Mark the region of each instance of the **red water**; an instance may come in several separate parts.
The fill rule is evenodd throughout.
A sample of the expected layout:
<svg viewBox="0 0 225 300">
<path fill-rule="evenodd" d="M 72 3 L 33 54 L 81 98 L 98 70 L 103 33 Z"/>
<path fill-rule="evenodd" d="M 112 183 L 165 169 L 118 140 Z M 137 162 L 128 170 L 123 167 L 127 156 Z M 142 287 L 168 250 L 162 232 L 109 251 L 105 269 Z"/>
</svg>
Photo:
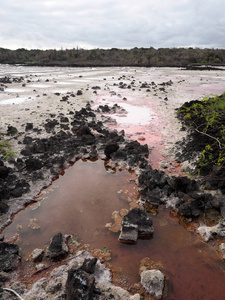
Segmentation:
<svg viewBox="0 0 225 300">
<path fill-rule="evenodd" d="M 112 251 L 112 258 L 110 262 L 117 275 L 114 279 L 115 283 L 126 287 L 141 280 L 138 274 L 141 260 L 146 257 L 155 262 L 161 262 L 167 277 L 168 287 L 168 295 L 166 299 L 187 300 L 195 300 L 199 299 L 210 300 L 224 300 L 225 288 L 225 266 L 222 260 L 210 246 L 200 241 L 194 233 L 188 231 L 180 225 L 177 218 L 170 216 L 169 211 L 161 207 L 158 215 L 152 216 L 155 232 L 152 240 L 138 240 L 137 245 L 125 245 L 118 242 L 119 233 L 114 233 L 104 226 L 112 220 L 111 215 L 114 210 L 129 209 L 128 200 L 138 200 L 137 187 L 134 182 L 135 175 L 126 171 L 107 172 L 103 161 L 94 162 L 86 162 L 78 161 L 47 189 L 40 206 L 33 210 L 28 207 L 16 215 L 12 224 L 5 229 L 4 233 L 6 240 L 10 240 L 15 233 L 19 233 L 19 241 L 16 243 L 20 246 L 24 264 L 26 260 L 34 248 L 42 248 L 49 243 L 49 239 L 56 233 L 71 234 L 77 237 L 80 242 L 90 244 L 91 248 L 101 249 L 105 247 Z M 33 229 L 28 225 L 32 224 L 40 225 L 40 229 Z"/>
</svg>

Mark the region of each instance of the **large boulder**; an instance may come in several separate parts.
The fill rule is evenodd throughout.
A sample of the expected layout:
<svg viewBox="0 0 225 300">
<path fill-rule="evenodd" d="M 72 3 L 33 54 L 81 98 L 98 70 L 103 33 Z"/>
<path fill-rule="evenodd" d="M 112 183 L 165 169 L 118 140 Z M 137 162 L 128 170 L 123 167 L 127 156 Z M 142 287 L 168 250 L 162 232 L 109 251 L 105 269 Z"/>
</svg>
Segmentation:
<svg viewBox="0 0 225 300">
<path fill-rule="evenodd" d="M 132 243 L 130 244 L 136 243 L 138 238 L 151 238 L 153 234 L 154 230 L 153 226 L 152 225 L 152 220 L 145 211 L 142 210 L 138 208 L 133 208 L 135 209 L 132 209 L 124 216 L 121 229 L 121 233 L 119 237 L 119 241 L 125 243 Z"/>
<path fill-rule="evenodd" d="M 92 297 L 94 289 L 95 280 L 94 276 L 81 269 L 74 270 L 72 269 L 68 272 L 68 276 L 66 284 L 66 299 L 69 300 L 88 300 L 92 299 Z"/>
<path fill-rule="evenodd" d="M 159 270 L 146 270 L 148 271 L 143 271 L 141 274 L 141 283 L 142 285 L 145 289 L 153 298 L 157 299 L 161 299 L 163 295 L 164 283 L 165 277 L 163 273 Z"/>
</svg>

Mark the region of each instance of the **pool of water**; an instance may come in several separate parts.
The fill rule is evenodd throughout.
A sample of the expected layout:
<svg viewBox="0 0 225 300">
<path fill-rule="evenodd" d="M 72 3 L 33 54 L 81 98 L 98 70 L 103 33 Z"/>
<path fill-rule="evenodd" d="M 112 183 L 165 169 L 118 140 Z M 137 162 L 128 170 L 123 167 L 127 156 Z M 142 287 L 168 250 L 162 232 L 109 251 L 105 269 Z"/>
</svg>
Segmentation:
<svg viewBox="0 0 225 300">
<path fill-rule="evenodd" d="M 138 202 L 138 191 L 135 183 L 136 175 L 125 170 L 121 171 L 107 168 L 103 161 L 99 160 L 95 162 L 86 162 L 78 161 L 61 176 L 47 189 L 42 192 L 38 205 L 32 205 L 16 215 L 11 225 L 4 230 L 5 239 L 9 241 L 17 235 L 17 244 L 19 245 L 24 264 L 34 248 L 43 248 L 48 244 L 51 237 L 56 233 L 71 234 L 82 244 L 89 244 L 91 249 L 108 249 L 112 251 L 110 263 L 114 272 L 114 283 L 126 287 L 140 281 L 139 270 L 141 260 L 147 257 L 151 260 L 163 265 L 168 284 L 168 299 L 199 299 L 210 300 L 215 299 L 220 300 L 224 299 L 225 283 L 225 264 L 215 251 L 209 245 L 202 242 L 195 233 L 188 231 L 179 224 L 179 220 L 171 215 L 164 207 L 160 208 L 158 215 L 152 217 L 155 231 L 152 240 L 138 240 L 137 245 L 129 245 L 121 244 L 118 240 L 119 232 L 111 232 L 106 225 L 112 221 L 112 212 L 130 208 L 129 201 Z M 28 271 L 26 266 L 21 274 L 21 278 L 27 276 Z"/>
</svg>

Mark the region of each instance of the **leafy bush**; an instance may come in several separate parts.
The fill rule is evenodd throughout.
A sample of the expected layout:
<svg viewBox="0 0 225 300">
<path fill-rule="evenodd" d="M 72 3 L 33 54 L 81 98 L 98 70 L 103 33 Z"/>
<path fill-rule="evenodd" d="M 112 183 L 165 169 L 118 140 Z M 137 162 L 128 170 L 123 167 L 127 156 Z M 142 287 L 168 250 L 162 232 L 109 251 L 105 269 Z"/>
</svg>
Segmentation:
<svg viewBox="0 0 225 300">
<path fill-rule="evenodd" d="M 178 116 L 183 122 L 187 126 L 188 126 L 194 138 L 194 143 L 202 145 L 201 155 L 197 163 L 198 170 L 199 174 L 203 175 L 207 175 L 212 171 L 215 166 L 220 167 L 225 166 L 225 92 L 220 96 L 210 97 L 206 97 L 199 101 L 198 100 L 189 102 L 184 104 L 178 111 Z"/>
</svg>

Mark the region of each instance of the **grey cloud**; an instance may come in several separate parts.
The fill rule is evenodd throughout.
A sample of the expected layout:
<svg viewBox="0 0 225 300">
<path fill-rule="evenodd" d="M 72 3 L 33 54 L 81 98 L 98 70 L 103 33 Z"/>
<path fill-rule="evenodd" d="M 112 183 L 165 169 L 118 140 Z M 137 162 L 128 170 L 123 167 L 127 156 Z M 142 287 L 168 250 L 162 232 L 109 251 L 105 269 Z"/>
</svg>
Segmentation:
<svg viewBox="0 0 225 300">
<path fill-rule="evenodd" d="M 200 47 L 204 46 L 224 48 L 225 44 L 224 36 L 225 18 L 223 12 L 223 0 L 161 0 L 163 1 L 143 0 L 136 1 L 132 0 L 114 1 L 97 0 L 93 1 L 89 0 L 81 0 L 66 2 L 59 0 L 54 0 L 50 1 L 42 0 L 37 1 L 33 0 L 2 0 L 0 15 L 0 42 L 5 41 L 3 47 L 7 48 L 7 44 L 12 44 L 14 39 L 16 41 L 15 48 L 21 45 L 37 45 L 42 48 L 56 48 L 62 46 L 66 47 L 75 46 L 79 43 L 95 47 L 102 47 L 107 48 L 116 47 L 120 48 L 139 47 L 174 47 L 195 45 Z"/>
</svg>

